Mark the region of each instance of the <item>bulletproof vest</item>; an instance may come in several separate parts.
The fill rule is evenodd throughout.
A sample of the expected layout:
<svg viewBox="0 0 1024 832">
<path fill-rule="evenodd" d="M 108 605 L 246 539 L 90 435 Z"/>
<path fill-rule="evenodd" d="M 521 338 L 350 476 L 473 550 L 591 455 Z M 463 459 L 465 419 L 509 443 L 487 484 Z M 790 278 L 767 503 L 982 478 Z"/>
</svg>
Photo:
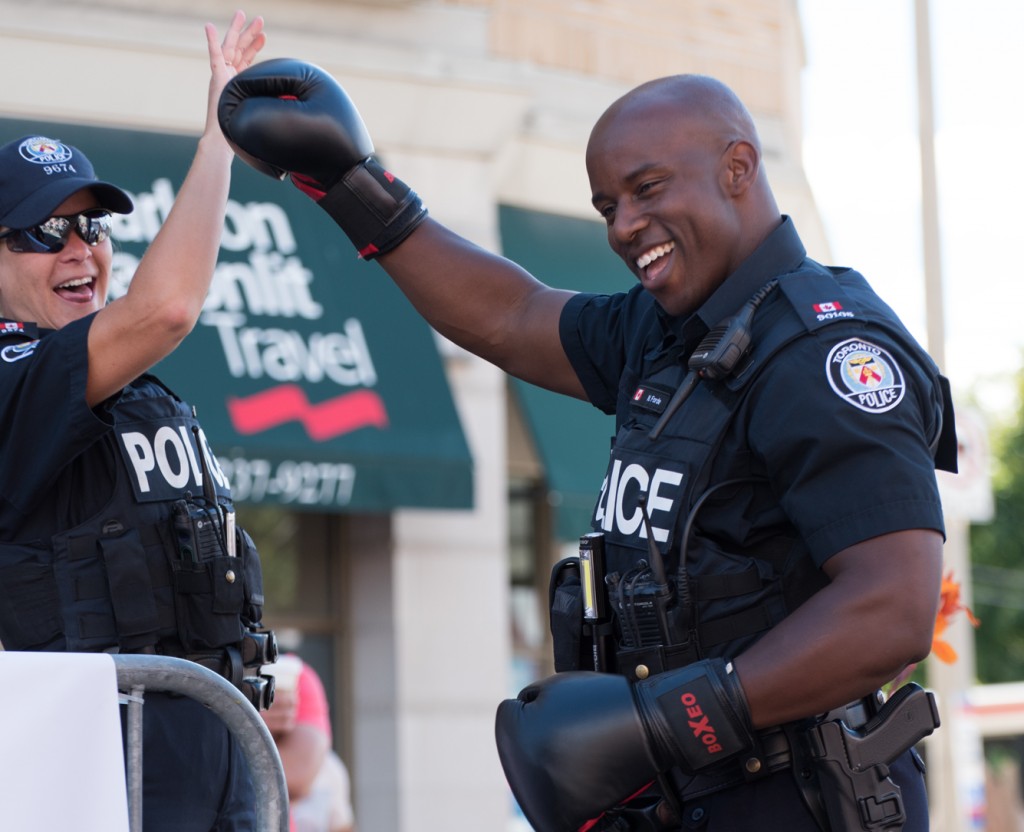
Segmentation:
<svg viewBox="0 0 1024 832">
<path fill-rule="evenodd" d="M 92 516 L 42 542 L 0 543 L 0 639 L 8 650 L 152 651 L 181 656 L 240 644 L 247 628 L 259 626 L 264 601 L 259 559 L 250 536 L 235 526 L 228 484 L 190 407 L 152 376 L 145 375 L 124 389 L 117 399 L 105 406 L 113 427 L 88 452 L 114 461 L 114 485 L 108 503 Z M 234 538 L 234 554 L 227 542 Z"/>
<path fill-rule="evenodd" d="M 764 299 L 751 318 L 749 352 L 727 373 L 697 380 L 680 354 L 648 354 L 634 376 L 622 380 L 617 432 L 591 527 L 603 536 L 606 584 L 613 617 L 617 671 L 638 679 L 706 657 L 732 657 L 744 650 L 827 582 L 796 533 L 765 545 L 757 551 L 731 551 L 700 533 L 700 513 L 707 499 L 754 481 L 743 477 L 723 482 L 711 482 L 712 462 L 728 428 L 758 374 L 784 346 L 823 327 L 852 318 L 879 326 L 932 369 L 939 384 L 938 370 L 856 272 L 827 269 L 809 260 L 796 272 L 784 276 L 763 290 Z M 680 387 L 693 388 L 671 418 L 662 418 Z M 657 560 L 661 561 L 665 582 L 658 578 Z M 659 435 L 652 439 L 652 428 L 661 421 Z M 670 601 L 658 587 L 668 583 Z"/>
</svg>

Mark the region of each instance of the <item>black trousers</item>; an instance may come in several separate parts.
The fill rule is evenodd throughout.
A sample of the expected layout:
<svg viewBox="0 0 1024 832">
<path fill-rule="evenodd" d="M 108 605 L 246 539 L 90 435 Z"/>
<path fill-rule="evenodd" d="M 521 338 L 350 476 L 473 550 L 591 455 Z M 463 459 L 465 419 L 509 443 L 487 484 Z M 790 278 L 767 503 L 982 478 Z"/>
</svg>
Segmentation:
<svg viewBox="0 0 1024 832">
<path fill-rule="evenodd" d="M 190 698 L 173 694 L 147 692 L 144 699 L 143 714 L 143 800 L 142 811 L 144 832 L 252 832 L 256 829 L 255 792 L 242 751 L 218 716 L 200 703 Z M 122 706 L 122 735 L 126 734 L 126 709 Z"/>
</svg>

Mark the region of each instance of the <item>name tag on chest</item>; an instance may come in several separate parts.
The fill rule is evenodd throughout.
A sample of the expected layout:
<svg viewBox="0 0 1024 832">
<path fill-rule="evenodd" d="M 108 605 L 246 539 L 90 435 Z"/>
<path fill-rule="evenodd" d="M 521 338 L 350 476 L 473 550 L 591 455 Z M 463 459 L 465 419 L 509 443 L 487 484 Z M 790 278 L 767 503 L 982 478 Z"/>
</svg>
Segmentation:
<svg viewBox="0 0 1024 832">
<path fill-rule="evenodd" d="M 665 409 L 672 397 L 672 391 L 662 386 L 640 383 L 632 395 L 632 407 L 660 415 Z"/>
</svg>

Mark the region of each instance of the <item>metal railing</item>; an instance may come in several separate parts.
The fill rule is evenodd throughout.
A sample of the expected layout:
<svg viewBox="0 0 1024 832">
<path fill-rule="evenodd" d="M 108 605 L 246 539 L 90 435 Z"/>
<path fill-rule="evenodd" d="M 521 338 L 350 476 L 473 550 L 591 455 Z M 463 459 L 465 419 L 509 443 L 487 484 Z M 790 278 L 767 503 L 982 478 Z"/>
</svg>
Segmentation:
<svg viewBox="0 0 1024 832">
<path fill-rule="evenodd" d="M 238 743 L 247 762 L 255 788 L 257 832 L 289 832 L 287 789 L 283 770 L 274 740 L 262 719 L 242 692 L 220 675 L 194 662 L 172 657 L 134 654 L 113 655 L 119 690 L 128 695 L 126 766 L 130 832 L 142 832 L 142 710 L 145 690 L 183 694 L 202 703 L 219 716 Z"/>
</svg>

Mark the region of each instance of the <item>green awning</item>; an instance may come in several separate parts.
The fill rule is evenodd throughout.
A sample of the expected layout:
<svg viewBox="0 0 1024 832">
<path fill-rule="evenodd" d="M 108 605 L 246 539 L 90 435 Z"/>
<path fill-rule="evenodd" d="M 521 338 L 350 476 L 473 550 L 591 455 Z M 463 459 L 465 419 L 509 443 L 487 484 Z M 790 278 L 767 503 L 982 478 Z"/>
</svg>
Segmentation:
<svg viewBox="0 0 1024 832">
<path fill-rule="evenodd" d="M 615 421 L 589 404 L 514 380 L 513 388 L 519 399 L 545 469 L 550 502 L 555 509 L 555 531 L 557 539 L 569 541 L 590 530 L 589 525 L 607 463 Z M 628 290 L 633 279 L 622 263 L 608 248 L 604 223 L 505 206 L 500 206 L 500 223 L 503 253 L 549 285 L 578 291 L 613 292 Z"/>
<path fill-rule="evenodd" d="M 291 184 L 273 181 L 236 160 L 217 274 L 198 325 L 180 347 L 154 370 L 167 384 L 193 405 L 240 502 L 281 504 L 315 511 L 385 511 L 398 507 L 465 508 L 472 507 L 472 461 L 431 331 L 378 266 L 359 261 L 351 245 L 329 218 Z M 133 193 L 137 210 L 115 224 L 114 297 L 122 294 L 142 253 L 165 219 L 196 148 L 196 138 L 75 125 L 0 119 L 4 142 L 28 134 L 43 134 L 81 148 L 102 177 Z"/>
</svg>

